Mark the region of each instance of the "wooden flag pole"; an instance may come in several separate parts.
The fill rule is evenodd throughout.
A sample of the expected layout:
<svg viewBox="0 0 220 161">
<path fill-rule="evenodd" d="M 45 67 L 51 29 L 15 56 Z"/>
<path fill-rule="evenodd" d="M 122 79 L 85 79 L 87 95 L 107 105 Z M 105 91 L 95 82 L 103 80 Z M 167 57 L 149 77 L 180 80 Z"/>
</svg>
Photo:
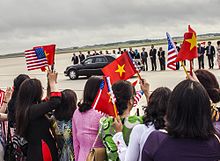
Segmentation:
<svg viewBox="0 0 220 161">
<path fill-rule="evenodd" d="M 116 104 L 114 102 L 113 104 L 115 116 L 116 117 L 118 117 Z"/>
<path fill-rule="evenodd" d="M 190 78 L 185 66 L 182 60 L 181 63 L 181 64 L 188 79 Z"/>
<path fill-rule="evenodd" d="M 193 63 L 192 65 L 193 61 L 194 60 L 190 60 L 190 75 L 192 76 L 193 75 L 192 70 L 193 72 Z"/>
<path fill-rule="evenodd" d="M 143 80 L 142 79 L 140 75 L 140 72 L 137 72 L 137 73 L 139 80 Z"/>
<path fill-rule="evenodd" d="M 114 98 L 114 94 L 112 90 L 110 79 L 110 77 L 105 77 L 107 83 L 109 95 L 110 95 L 110 98 L 113 105 L 115 116 L 116 117 L 118 117 L 116 104 Z"/>
</svg>

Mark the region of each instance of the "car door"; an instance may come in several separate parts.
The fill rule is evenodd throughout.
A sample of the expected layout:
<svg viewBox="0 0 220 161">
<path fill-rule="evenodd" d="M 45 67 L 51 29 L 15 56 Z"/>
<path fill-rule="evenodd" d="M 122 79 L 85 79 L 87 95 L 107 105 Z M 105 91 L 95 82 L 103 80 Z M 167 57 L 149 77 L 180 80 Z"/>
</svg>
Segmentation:
<svg viewBox="0 0 220 161">
<path fill-rule="evenodd" d="M 94 72 L 95 72 L 95 75 L 102 75 L 102 73 L 101 69 L 107 65 L 108 63 L 108 61 L 106 57 L 104 56 L 99 56 L 94 58 L 96 59 L 94 60 L 96 68 Z"/>
<path fill-rule="evenodd" d="M 90 74 L 93 75 L 94 67 L 94 59 L 95 61 L 94 57 L 90 57 L 86 59 L 82 62 L 82 65 L 80 69 L 78 69 L 78 74 L 81 75 L 88 75 L 88 73 L 92 73 Z"/>
</svg>

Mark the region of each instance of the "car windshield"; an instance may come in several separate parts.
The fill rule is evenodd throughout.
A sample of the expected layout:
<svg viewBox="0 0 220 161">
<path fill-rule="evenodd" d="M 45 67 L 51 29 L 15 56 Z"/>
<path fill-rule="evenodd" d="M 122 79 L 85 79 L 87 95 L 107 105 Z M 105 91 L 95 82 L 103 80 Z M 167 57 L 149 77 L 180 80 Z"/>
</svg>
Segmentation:
<svg viewBox="0 0 220 161">
<path fill-rule="evenodd" d="M 84 64 L 91 64 L 93 60 L 94 59 L 90 58 L 86 60 L 85 59 Z"/>
</svg>

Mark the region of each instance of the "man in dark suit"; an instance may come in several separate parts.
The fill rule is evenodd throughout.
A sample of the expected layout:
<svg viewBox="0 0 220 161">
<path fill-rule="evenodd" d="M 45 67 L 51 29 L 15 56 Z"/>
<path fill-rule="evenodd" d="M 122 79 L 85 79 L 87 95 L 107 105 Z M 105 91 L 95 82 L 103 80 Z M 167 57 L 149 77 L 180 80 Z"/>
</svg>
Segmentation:
<svg viewBox="0 0 220 161">
<path fill-rule="evenodd" d="M 198 53 L 198 59 L 199 69 L 202 69 L 200 68 L 204 69 L 204 58 L 205 48 L 200 45 L 202 44 L 198 43 L 198 49 L 197 47 Z"/>
<path fill-rule="evenodd" d="M 158 52 L 158 56 L 160 64 L 160 68 L 161 70 L 165 70 L 165 51 L 161 48 L 163 47 L 160 47 Z"/>
<path fill-rule="evenodd" d="M 214 62 L 215 50 L 214 46 L 212 46 L 210 41 L 209 40 L 208 45 L 205 50 L 206 50 L 206 56 L 208 57 L 209 69 L 213 69 L 214 65 Z"/>
<path fill-rule="evenodd" d="M 148 71 L 148 65 L 147 60 L 148 54 L 145 50 L 145 48 L 142 48 L 141 57 L 142 62 L 144 66 L 144 71 Z"/>
<path fill-rule="evenodd" d="M 79 51 L 79 55 L 80 63 L 85 59 L 85 55 L 81 53 L 83 52 Z"/>
<path fill-rule="evenodd" d="M 132 59 L 136 58 L 135 57 L 135 53 L 132 48 L 131 46 L 129 49 L 129 52 L 128 52 Z"/>
<path fill-rule="evenodd" d="M 155 71 L 154 70 L 156 71 L 157 67 L 156 61 L 156 57 L 157 51 L 154 47 L 154 45 L 151 45 L 151 49 L 149 53 L 150 59 L 151 59 L 152 69 L 151 71 Z"/>
<path fill-rule="evenodd" d="M 70 60 L 74 63 L 72 64 L 78 64 L 79 61 L 78 56 L 75 55 L 75 52 L 72 57 L 72 60 Z"/>
</svg>

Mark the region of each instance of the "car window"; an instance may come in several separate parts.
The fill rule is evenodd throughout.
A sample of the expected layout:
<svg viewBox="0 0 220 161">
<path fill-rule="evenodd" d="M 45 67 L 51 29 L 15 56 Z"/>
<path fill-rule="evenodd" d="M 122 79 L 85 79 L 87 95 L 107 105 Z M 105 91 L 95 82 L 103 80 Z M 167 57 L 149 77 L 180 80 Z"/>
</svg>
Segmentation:
<svg viewBox="0 0 220 161">
<path fill-rule="evenodd" d="M 108 61 L 111 62 L 115 60 L 115 58 L 111 56 L 107 56 Z"/>
<path fill-rule="evenodd" d="M 89 58 L 85 60 L 84 63 L 85 64 L 89 64 L 93 63 L 92 60 L 93 62 L 93 58 Z"/>
<path fill-rule="evenodd" d="M 105 63 L 106 61 L 107 60 L 103 57 L 96 57 L 95 59 L 95 63 Z"/>
</svg>

